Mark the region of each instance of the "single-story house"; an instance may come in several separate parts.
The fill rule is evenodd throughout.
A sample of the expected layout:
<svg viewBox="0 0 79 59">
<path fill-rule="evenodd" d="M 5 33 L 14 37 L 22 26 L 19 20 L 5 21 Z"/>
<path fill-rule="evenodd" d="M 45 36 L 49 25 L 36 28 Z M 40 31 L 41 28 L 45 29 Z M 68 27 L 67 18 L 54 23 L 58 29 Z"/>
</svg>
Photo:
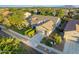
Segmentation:
<svg viewBox="0 0 79 59">
<path fill-rule="evenodd" d="M 44 35 L 49 36 L 50 33 L 51 35 L 52 30 L 53 32 L 55 28 L 61 23 L 60 18 L 51 16 L 47 16 L 39 15 L 33 15 L 31 18 L 31 25 L 32 25 L 37 28 L 35 29 L 39 32 L 42 32 Z"/>
<path fill-rule="evenodd" d="M 79 53 L 79 20 L 72 20 L 68 22 L 64 30 L 64 34 L 65 44 L 64 49 L 64 53 Z"/>
</svg>

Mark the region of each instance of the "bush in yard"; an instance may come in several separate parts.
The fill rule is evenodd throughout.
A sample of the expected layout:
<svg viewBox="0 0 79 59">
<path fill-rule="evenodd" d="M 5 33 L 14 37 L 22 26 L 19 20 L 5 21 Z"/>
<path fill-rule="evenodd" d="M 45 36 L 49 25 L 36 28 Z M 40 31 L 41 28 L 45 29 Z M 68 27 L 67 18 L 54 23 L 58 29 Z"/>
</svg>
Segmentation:
<svg viewBox="0 0 79 59">
<path fill-rule="evenodd" d="M 31 37 L 35 35 L 35 30 L 31 28 L 25 31 L 25 35 L 29 35 L 27 36 Z"/>
<path fill-rule="evenodd" d="M 49 36 L 52 38 L 53 38 L 55 43 L 57 44 L 61 44 L 62 40 L 62 38 L 60 34 L 56 32 L 54 32 Z"/>
<path fill-rule="evenodd" d="M 52 47 L 51 40 L 44 37 L 41 42 L 42 43 L 50 47 Z"/>
<path fill-rule="evenodd" d="M 55 38 L 54 36 L 56 44 L 60 44 L 62 41 L 62 40 L 61 36 L 60 36 L 56 34 Z"/>
<path fill-rule="evenodd" d="M 28 32 L 28 36 L 31 37 L 35 35 L 35 30 L 31 30 L 33 31 Z"/>
<path fill-rule="evenodd" d="M 29 34 L 27 33 L 29 32 L 33 29 L 29 29 L 25 31 L 25 35 Z"/>
</svg>

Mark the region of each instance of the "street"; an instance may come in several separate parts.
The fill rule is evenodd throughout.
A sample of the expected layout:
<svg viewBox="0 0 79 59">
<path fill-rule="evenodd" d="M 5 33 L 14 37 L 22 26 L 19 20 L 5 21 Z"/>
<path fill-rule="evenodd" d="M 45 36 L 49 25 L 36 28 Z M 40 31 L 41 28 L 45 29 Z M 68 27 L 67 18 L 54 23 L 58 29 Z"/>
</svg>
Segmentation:
<svg viewBox="0 0 79 59">
<path fill-rule="evenodd" d="M 11 36 L 2 31 L 0 31 L 0 36 L 7 37 L 11 37 Z"/>
</svg>

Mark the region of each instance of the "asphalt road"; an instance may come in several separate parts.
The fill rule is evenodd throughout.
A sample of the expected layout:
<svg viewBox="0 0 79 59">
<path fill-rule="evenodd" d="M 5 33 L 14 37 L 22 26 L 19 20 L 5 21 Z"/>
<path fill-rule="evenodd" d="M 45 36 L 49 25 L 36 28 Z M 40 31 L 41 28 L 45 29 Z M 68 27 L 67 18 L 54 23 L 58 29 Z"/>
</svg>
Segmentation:
<svg viewBox="0 0 79 59">
<path fill-rule="evenodd" d="M 2 31 L 0 31 L 0 36 L 7 37 L 11 37 L 11 36 Z"/>
</svg>

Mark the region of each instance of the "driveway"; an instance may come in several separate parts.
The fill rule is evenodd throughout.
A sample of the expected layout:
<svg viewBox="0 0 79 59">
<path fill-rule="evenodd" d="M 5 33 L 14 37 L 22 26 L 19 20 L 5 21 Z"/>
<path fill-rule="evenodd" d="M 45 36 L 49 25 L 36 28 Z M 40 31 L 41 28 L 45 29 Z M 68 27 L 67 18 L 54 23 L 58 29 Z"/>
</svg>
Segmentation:
<svg viewBox="0 0 79 59">
<path fill-rule="evenodd" d="M 37 34 L 28 41 L 30 42 L 32 46 L 36 47 L 40 42 L 43 38 L 44 37 L 42 33 L 39 33 Z"/>
</svg>

